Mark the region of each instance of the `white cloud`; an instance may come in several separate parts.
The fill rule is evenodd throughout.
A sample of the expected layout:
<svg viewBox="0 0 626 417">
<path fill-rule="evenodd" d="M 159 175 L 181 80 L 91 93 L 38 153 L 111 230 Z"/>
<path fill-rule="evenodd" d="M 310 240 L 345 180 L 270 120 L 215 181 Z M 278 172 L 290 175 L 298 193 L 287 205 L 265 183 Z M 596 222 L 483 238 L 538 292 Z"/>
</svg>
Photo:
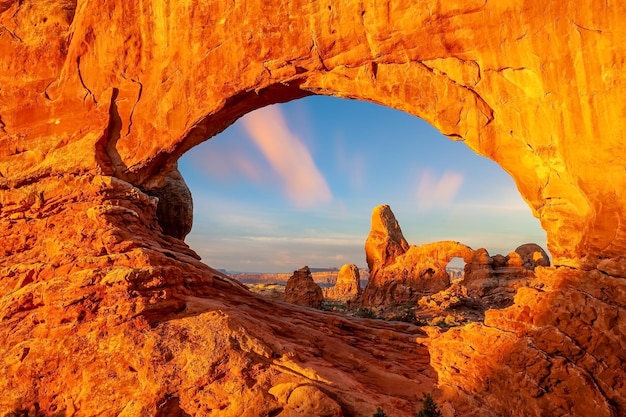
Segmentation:
<svg viewBox="0 0 626 417">
<path fill-rule="evenodd" d="M 329 235 L 324 237 L 316 236 L 303 236 L 299 237 L 289 236 L 282 236 L 278 237 L 274 236 L 249 236 L 245 238 L 247 240 L 266 243 L 271 245 L 278 244 L 311 245 L 311 247 L 316 246 L 337 246 L 341 247 L 350 246 L 355 246 L 362 247 L 366 238 L 360 235 Z"/>
<path fill-rule="evenodd" d="M 206 143 L 201 145 L 191 153 L 191 158 L 194 166 L 206 173 L 212 178 L 222 182 L 226 182 L 234 180 L 238 178 L 242 175 L 247 179 L 255 183 L 260 183 L 267 179 L 271 174 L 268 167 L 255 161 L 251 156 L 243 152 L 240 146 L 231 138 L 227 142 L 215 143 Z"/>
<path fill-rule="evenodd" d="M 345 174 L 348 179 L 348 182 L 352 190 L 357 191 L 363 190 L 365 186 L 366 168 L 367 168 L 364 156 L 356 152 L 348 152 L 345 147 L 345 141 L 343 132 L 340 131 L 336 133 L 335 141 L 335 155 L 339 169 Z"/>
<path fill-rule="evenodd" d="M 332 200 L 332 195 L 326 180 L 316 166 L 310 153 L 300 138 L 289 131 L 279 107 L 274 105 L 262 108 L 248 114 L 241 119 L 245 129 L 254 143 L 261 151 L 274 170 L 279 176 L 283 184 L 284 191 L 288 198 L 298 207 L 310 207 L 320 202 L 328 202 Z"/>
<path fill-rule="evenodd" d="M 444 206 L 448 206 L 452 202 L 459 191 L 464 180 L 463 175 L 458 173 L 446 171 L 440 178 L 436 178 L 436 175 L 431 170 L 426 170 L 422 175 L 417 190 L 418 208 L 426 209 Z"/>
</svg>

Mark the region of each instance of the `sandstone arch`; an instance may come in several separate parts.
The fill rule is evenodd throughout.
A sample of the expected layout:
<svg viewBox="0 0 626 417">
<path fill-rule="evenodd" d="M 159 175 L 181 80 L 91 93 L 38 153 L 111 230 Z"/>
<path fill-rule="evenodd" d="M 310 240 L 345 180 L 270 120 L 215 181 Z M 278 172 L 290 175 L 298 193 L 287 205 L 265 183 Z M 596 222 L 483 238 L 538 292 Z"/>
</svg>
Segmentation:
<svg viewBox="0 0 626 417">
<path fill-rule="evenodd" d="M 621 127 L 608 122 L 621 114 L 613 103 L 620 102 L 621 75 L 617 68 L 620 34 L 615 28 L 620 5 L 561 6 L 552 1 L 544 12 L 512 3 L 498 7 L 479 1 L 381 7 L 368 2 L 359 5 L 298 1 L 281 6 L 281 2 L 229 6 L 230 3 L 165 3 L 161 5 L 81 2 L 76 18 L 67 14 L 67 4 L 20 7 L 23 19 L 14 18 L 16 4 L 2 14 L 8 32 L 22 34 L 22 43 L 5 34 L 3 41 L 7 68 L 27 73 L 32 82 L 3 90 L 2 118 L 7 140 L 15 141 L 30 126 L 19 146 L 29 151 L 40 170 L 53 172 L 51 156 L 69 153 L 82 143 L 105 148 L 71 169 L 92 169 L 95 165 L 140 186 L 172 164 L 184 151 L 225 128 L 241 115 L 260 106 L 317 93 L 370 100 L 420 116 L 452 138 L 463 140 L 473 150 L 498 162 L 512 177 L 548 232 L 549 246 L 557 264 L 596 266 L 597 262 L 622 254 L 625 244 L 620 222 L 624 209 L 612 196 L 625 185 L 622 166 L 608 137 L 615 137 Z M 3 175 L 13 181 L 37 175 L 31 164 L 16 170 L 20 156 Z M 49 68 L 39 68 L 37 59 L 18 59 L 37 56 L 42 44 L 57 45 L 48 52 Z M 568 43 L 541 42 L 567 33 Z M 233 25 L 250 19 L 245 16 L 259 16 L 238 31 Z M 498 37 L 492 33 L 503 22 L 510 22 Z M 610 171 L 611 183 L 593 181 Z M 39 19 L 42 23 L 33 31 L 29 25 Z M 607 162 L 599 170 L 596 161 L 601 158 Z M 10 97 L 29 103 L 26 109 Z M 576 146 L 584 138 L 585 147 Z"/>
<path fill-rule="evenodd" d="M 133 415 L 150 411 L 176 397 L 184 410 L 204 395 L 198 391 L 175 392 L 174 386 L 198 384 L 198 373 L 179 374 L 180 363 L 164 350 L 204 344 L 219 347 L 237 340 L 228 365 L 253 364 L 238 376 L 250 405 L 260 393 L 272 399 L 267 407 L 281 407 L 295 387 L 310 383 L 306 375 L 327 375 L 333 363 L 349 363 L 337 350 L 303 368 L 307 350 L 292 345 L 298 331 L 289 322 L 273 345 L 256 310 L 248 311 L 249 328 L 236 310 L 217 299 L 245 300 L 248 295 L 215 271 L 201 264 L 180 240 L 163 234 L 150 190 L 158 189 L 182 153 L 231 124 L 237 117 L 260 106 L 317 93 L 375 101 L 422 117 L 447 135 L 500 164 L 511 176 L 546 230 L 554 264 L 563 268 L 539 272 L 544 287 L 525 290 L 512 308 L 486 316 L 488 327 L 472 326 L 429 339 L 432 369 L 412 353 L 420 371 L 408 384 L 415 390 L 386 392 L 383 385 L 355 373 L 349 381 L 365 395 L 316 382 L 317 395 L 357 414 L 367 414 L 373 398 L 401 413 L 411 413 L 409 397 L 438 385 L 448 406 L 462 411 L 515 409 L 532 416 L 545 408 L 558 414 L 575 398 L 574 414 L 619 415 L 626 409 L 623 381 L 624 299 L 625 207 L 621 192 L 626 186 L 623 151 L 624 75 L 624 5 L 619 1 L 570 3 L 551 1 L 538 7 L 530 2 L 390 2 L 277 1 L 233 2 L 164 1 L 160 2 L 42 1 L 0 2 L 0 235 L 0 284 L 3 342 L 2 411 L 36 400 L 48 412 L 60 409 Z M 394 349 L 393 337 L 380 331 L 389 367 L 397 375 L 409 375 L 402 349 Z M 275 367 L 273 355 L 283 355 L 283 367 L 298 370 L 286 386 L 267 393 L 287 376 Z M 457 352 L 480 361 L 478 351 L 500 352 L 477 372 Z M 69 383 L 86 363 L 82 384 L 97 393 L 90 399 Z M 376 348 L 364 346 L 362 352 L 351 352 L 364 363 L 376 363 Z M 323 315 L 304 316 L 281 306 L 312 329 Z M 104 375 L 114 375 L 124 389 L 112 392 Z M 200 342 L 185 335 L 192 328 L 210 333 Z M 338 322 L 328 327 L 338 336 L 354 323 Z M 156 359 L 139 370 L 137 350 Z M 143 399 L 129 403 L 139 380 L 143 385 Z M 107 370 L 98 365 L 111 354 L 120 359 Z M 510 379 L 521 388 L 514 393 L 499 391 Z M 540 360 L 535 368 L 525 367 L 534 353 Z M 558 340 L 568 351 L 554 350 L 549 341 Z M 202 363 L 221 374 L 210 356 Z M 250 385 L 247 378 L 253 374 L 267 377 Z M 449 366 L 468 372 L 462 377 L 452 375 Z M 81 337 L 81 347 L 70 344 L 73 337 Z M 151 371 L 161 385 L 146 377 Z"/>
</svg>

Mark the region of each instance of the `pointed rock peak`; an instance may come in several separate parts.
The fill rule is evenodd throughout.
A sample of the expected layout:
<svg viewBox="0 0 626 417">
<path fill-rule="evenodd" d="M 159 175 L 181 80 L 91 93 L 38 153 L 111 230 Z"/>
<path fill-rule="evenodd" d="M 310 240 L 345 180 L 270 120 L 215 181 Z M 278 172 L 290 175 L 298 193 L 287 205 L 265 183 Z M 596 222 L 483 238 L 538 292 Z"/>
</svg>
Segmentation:
<svg viewBox="0 0 626 417">
<path fill-rule="evenodd" d="M 294 271 L 293 276 L 304 277 L 310 277 L 312 281 L 312 275 L 310 269 L 308 266 L 304 266 L 298 269 L 299 270 Z"/>
<path fill-rule="evenodd" d="M 370 272 L 371 272 L 383 266 L 393 263 L 396 257 L 403 254 L 409 249 L 409 245 L 403 235 L 400 227 L 391 209 L 388 205 L 381 205 L 374 208 L 372 215 L 371 229 L 365 244 L 366 258 Z"/>
<path fill-rule="evenodd" d="M 360 275 L 359 268 L 353 264 L 344 264 L 338 272 L 337 281 L 333 287 L 323 289 L 324 297 L 331 300 L 336 300 L 350 303 L 356 300 L 362 292 L 360 284 Z"/>
<path fill-rule="evenodd" d="M 359 288 L 360 286 L 360 274 L 357 265 L 353 264 L 344 264 L 339 270 L 336 283 L 338 284 L 343 283 L 345 284 L 356 283 Z"/>
</svg>

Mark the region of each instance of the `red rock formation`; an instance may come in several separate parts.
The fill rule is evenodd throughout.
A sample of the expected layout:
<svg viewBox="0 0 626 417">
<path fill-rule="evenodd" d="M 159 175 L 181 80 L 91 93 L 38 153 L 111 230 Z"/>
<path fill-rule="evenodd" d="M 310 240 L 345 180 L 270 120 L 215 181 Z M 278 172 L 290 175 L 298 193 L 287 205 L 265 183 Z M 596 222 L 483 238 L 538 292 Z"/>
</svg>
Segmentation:
<svg viewBox="0 0 626 417">
<path fill-rule="evenodd" d="M 434 397 L 450 415 L 577 415 L 618 416 L 626 414 L 624 330 L 626 245 L 624 151 L 625 28 L 623 2 L 437 2 L 319 2 L 303 1 L 214 2 L 26 1 L 0 1 L 0 335 L 0 414 L 39 407 L 40 414 L 109 415 L 208 414 L 211 410 L 226 415 L 291 413 L 303 397 L 320 399 L 308 409 L 336 410 L 333 401 L 348 415 L 371 415 L 378 405 L 394 416 L 415 415 L 416 399 L 440 386 Z M 160 188 L 182 154 L 253 109 L 311 94 L 325 94 L 378 102 L 424 118 L 444 133 L 503 166 L 545 229 L 555 268 L 538 268 L 536 285 L 519 291 L 511 308 L 488 312 L 485 325 L 475 324 L 432 335 L 424 349 L 424 338 L 414 327 L 346 319 L 259 299 L 207 266 L 180 240 L 166 233 L 151 191 Z"/>
<path fill-rule="evenodd" d="M 287 282 L 285 289 L 285 301 L 294 304 L 308 307 L 319 308 L 321 307 L 323 300 L 323 294 L 321 288 L 314 282 L 308 266 L 306 266 L 295 271 L 294 272 Z"/>
<path fill-rule="evenodd" d="M 184 239 L 191 230 L 193 222 L 193 206 L 191 193 L 186 184 L 182 176 L 177 169 L 173 169 L 166 178 L 159 178 L 159 183 L 151 185 L 149 189 L 145 189 L 147 193 L 158 198 L 157 211 L 157 216 L 159 223 L 163 230 L 164 234 L 180 239 Z"/>
<path fill-rule="evenodd" d="M 396 258 L 404 254 L 409 249 L 409 245 L 403 235 L 400 227 L 393 213 L 388 205 L 381 205 L 374 208 L 372 214 L 370 231 L 365 244 L 366 259 L 370 273 L 370 279 L 374 279 L 373 274 L 389 265 L 393 264 Z"/>
<path fill-rule="evenodd" d="M 444 289 L 450 285 L 450 279 L 446 269 L 449 262 L 455 257 L 461 257 L 467 261 L 471 260 L 474 253 L 472 249 L 458 242 L 446 241 L 427 244 L 419 246 L 409 246 L 403 236 L 397 221 L 389 206 L 385 205 L 374 208 L 372 216 L 372 227 L 365 245 L 367 260 L 370 270 L 370 278 L 361 299 L 362 304 L 366 306 L 384 306 L 394 302 L 417 301 L 424 295 L 435 293 Z"/>
<path fill-rule="evenodd" d="M 338 274 L 336 284 L 332 287 L 323 289 L 324 298 L 331 300 L 336 300 L 345 302 L 349 302 L 355 300 L 361 295 L 362 291 L 360 283 L 360 277 L 359 268 L 353 264 L 344 264 L 341 268 Z"/>
<path fill-rule="evenodd" d="M 515 249 L 515 253 L 519 255 L 521 259 L 521 265 L 526 269 L 534 271 L 537 266 L 547 267 L 550 266 L 550 261 L 548 256 L 546 252 L 539 245 L 532 243 L 528 243 L 523 245 L 522 245 Z"/>
<path fill-rule="evenodd" d="M 439 333 L 433 327 L 430 340 L 431 363 L 438 372 L 439 384 L 448 400 L 447 409 L 457 415 L 501 416 L 506 415 L 569 415 L 620 416 L 626 404 L 623 372 L 626 362 L 622 351 L 612 349 L 624 344 L 626 327 L 622 318 L 626 301 L 626 283 L 623 279 L 608 276 L 598 271 L 587 272 L 568 268 L 538 268 L 536 285 L 520 288 L 515 298 L 515 304 L 507 309 L 487 311 L 484 324 L 474 324 Z"/>
<path fill-rule="evenodd" d="M 513 303 L 513 299 L 519 288 L 527 285 L 535 276 L 534 271 L 537 266 L 549 266 L 549 260 L 543 249 L 538 245 L 530 243 L 521 246 L 506 256 L 498 255 L 490 257 L 486 249 L 482 248 L 478 249 L 469 263 L 465 265 L 463 283 L 471 297 L 480 298 L 487 305 L 493 307 L 504 307 Z"/>
</svg>

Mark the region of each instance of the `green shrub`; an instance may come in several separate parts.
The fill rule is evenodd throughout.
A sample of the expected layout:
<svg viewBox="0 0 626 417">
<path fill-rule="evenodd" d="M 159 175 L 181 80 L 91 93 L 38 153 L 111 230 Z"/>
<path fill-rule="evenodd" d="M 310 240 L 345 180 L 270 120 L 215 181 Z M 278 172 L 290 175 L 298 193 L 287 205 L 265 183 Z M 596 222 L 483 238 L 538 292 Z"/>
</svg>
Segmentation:
<svg viewBox="0 0 626 417">
<path fill-rule="evenodd" d="M 377 407 L 377 409 L 375 413 L 374 412 L 373 417 L 388 417 L 387 415 L 381 407 Z"/>
<path fill-rule="evenodd" d="M 423 401 L 423 406 L 421 412 L 420 410 L 416 417 L 442 417 L 442 415 L 433 399 L 430 394 L 426 394 Z"/>
<path fill-rule="evenodd" d="M 377 318 L 376 315 L 372 309 L 367 308 L 361 307 L 363 308 L 359 308 L 355 314 L 355 316 L 362 318 L 375 319 Z"/>
</svg>

